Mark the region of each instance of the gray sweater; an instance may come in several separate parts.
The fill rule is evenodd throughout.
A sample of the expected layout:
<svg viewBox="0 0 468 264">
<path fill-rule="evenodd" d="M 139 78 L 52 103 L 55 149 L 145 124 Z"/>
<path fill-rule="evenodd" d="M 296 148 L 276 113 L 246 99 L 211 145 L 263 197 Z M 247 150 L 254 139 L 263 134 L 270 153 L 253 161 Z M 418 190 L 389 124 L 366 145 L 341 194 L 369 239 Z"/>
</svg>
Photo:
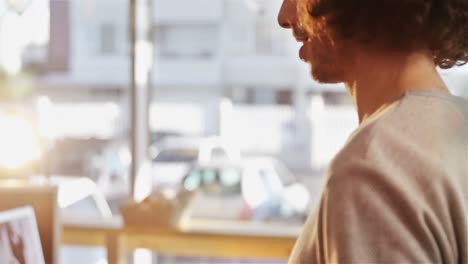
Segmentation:
<svg viewBox="0 0 468 264">
<path fill-rule="evenodd" d="M 435 91 L 410 91 L 365 121 L 351 136 L 346 145 L 333 161 L 329 169 L 326 183 L 319 206 L 309 218 L 290 258 L 290 263 L 352 263 L 361 264 L 387 263 L 391 264 L 416 263 L 468 263 L 468 220 L 467 215 L 468 191 L 468 105 L 466 101 L 446 93 Z"/>
</svg>

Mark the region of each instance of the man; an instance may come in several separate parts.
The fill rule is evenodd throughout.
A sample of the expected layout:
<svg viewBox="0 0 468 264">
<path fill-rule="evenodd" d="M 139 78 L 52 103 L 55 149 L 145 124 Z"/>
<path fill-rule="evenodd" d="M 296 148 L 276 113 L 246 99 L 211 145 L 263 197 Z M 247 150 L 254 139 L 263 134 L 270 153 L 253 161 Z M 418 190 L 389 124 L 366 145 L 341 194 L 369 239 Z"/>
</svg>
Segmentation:
<svg viewBox="0 0 468 264">
<path fill-rule="evenodd" d="M 311 66 L 311 75 L 318 81 L 326 83 L 344 82 L 354 101 L 361 124 L 330 165 L 325 186 L 319 206 L 309 218 L 290 258 L 291 263 L 468 263 L 467 199 L 468 195 L 468 102 L 450 94 L 435 67 L 448 68 L 464 64 L 468 59 L 468 0 L 284 0 L 278 18 L 280 26 L 292 30 L 296 39 L 303 43 L 299 53 L 300 58 Z"/>
</svg>

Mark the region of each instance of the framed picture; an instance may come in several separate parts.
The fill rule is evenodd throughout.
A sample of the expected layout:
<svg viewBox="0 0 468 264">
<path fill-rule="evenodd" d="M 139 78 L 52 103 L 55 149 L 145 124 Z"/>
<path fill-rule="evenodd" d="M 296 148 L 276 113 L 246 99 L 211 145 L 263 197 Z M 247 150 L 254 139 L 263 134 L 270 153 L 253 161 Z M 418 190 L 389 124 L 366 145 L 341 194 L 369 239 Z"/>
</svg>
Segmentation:
<svg viewBox="0 0 468 264">
<path fill-rule="evenodd" d="M 2 184 L 0 179 L 0 212 L 3 211 L 21 207 L 32 207 L 33 209 L 39 232 L 44 259 L 46 264 L 57 264 L 58 260 L 57 256 L 60 240 L 60 225 L 57 201 L 58 189 L 54 186 L 45 185 L 43 186 L 12 186 L 8 187 Z M 0 264 L 5 263 L 0 260 Z"/>
<path fill-rule="evenodd" d="M 38 229 L 34 212 L 33 207 L 23 207 L 19 208 L 0 212 L 0 263 L 11 264 L 45 264 Z"/>
</svg>

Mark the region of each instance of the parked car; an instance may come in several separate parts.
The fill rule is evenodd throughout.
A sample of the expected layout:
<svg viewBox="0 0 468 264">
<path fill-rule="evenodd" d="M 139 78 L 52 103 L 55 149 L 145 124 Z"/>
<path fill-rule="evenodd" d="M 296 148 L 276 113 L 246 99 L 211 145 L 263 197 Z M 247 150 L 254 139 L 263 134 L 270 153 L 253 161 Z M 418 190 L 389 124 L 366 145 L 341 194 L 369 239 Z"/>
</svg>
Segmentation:
<svg viewBox="0 0 468 264">
<path fill-rule="evenodd" d="M 223 162 L 213 162 L 209 164 L 194 164 L 187 172 L 182 181 L 182 188 L 188 191 L 202 190 L 208 193 L 212 194 L 229 196 L 230 195 L 238 195 L 241 191 L 241 184 L 243 169 L 241 165 L 239 164 Z"/>
<path fill-rule="evenodd" d="M 204 211 L 209 210 L 210 204 L 218 204 L 214 200 L 226 199 L 233 201 L 235 196 L 242 197 L 243 203 L 242 210 L 237 206 L 239 208 L 230 208 L 235 212 L 237 209 L 240 218 L 266 219 L 272 219 L 297 218 L 303 220 L 307 214 L 307 207 L 310 197 L 309 193 L 303 184 L 299 183 L 285 165 L 273 158 L 267 157 L 248 157 L 237 163 L 221 162 L 213 162 L 209 164 L 199 164 L 193 165 L 185 175 L 182 181 L 182 186 L 185 190 L 192 191 L 199 191 L 203 193 L 201 200 L 197 202 L 202 204 L 193 205 L 198 208 L 203 208 Z M 205 212 L 201 215 L 211 215 Z"/>
<path fill-rule="evenodd" d="M 210 162 L 214 160 L 236 160 L 240 159 L 240 154 L 216 137 L 205 137 L 167 136 L 161 139 L 151 146 L 149 150 L 149 157 L 151 160 L 150 171 L 153 182 L 153 187 L 172 187 L 179 184 L 182 178 L 186 173 L 192 164 L 200 164 Z M 83 174 L 88 176 L 95 181 L 106 197 L 111 200 L 129 196 L 130 190 L 130 178 L 129 174 L 130 170 L 131 156 L 128 144 L 125 140 L 115 140 L 108 142 L 97 151 L 95 155 L 89 155 L 85 162 L 86 166 Z"/>
<path fill-rule="evenodd" d="M 184 176 L 193 164 L 207 164 L 215 160 L 227 160 L 235 162 L 240 160 L 240 152 L 222 140 L 218 137 L 168 137 L 155 144 L 150 147 L 150 157 L 152 161 L 152 167 L 151 172 L 154 186 L 174 186 L 179 184 Z"/>
</svg>

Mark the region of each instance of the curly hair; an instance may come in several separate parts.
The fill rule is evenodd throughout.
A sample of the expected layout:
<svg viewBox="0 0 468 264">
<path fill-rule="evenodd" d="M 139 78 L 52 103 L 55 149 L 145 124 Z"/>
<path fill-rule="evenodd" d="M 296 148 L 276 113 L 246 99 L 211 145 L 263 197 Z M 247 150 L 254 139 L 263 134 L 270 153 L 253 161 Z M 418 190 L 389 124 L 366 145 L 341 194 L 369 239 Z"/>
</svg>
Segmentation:
<svg viewBox="0 0 468 264">
<path fill-rule="evenodd" d="M 460 66 L 468 62 L 468 0 L 305 0 L 303 6 L 299 6 L 299 14 L 305 28 L 309 32 L 315 32 L 317 27 L 325 27 L 341 37 L 362 43 L 372 43 L 393 49 L 404 50 L 427 48 L 432 51 L 434 61 L 438 67 L 446 69 L 456 65 Z"/>
</svg>

